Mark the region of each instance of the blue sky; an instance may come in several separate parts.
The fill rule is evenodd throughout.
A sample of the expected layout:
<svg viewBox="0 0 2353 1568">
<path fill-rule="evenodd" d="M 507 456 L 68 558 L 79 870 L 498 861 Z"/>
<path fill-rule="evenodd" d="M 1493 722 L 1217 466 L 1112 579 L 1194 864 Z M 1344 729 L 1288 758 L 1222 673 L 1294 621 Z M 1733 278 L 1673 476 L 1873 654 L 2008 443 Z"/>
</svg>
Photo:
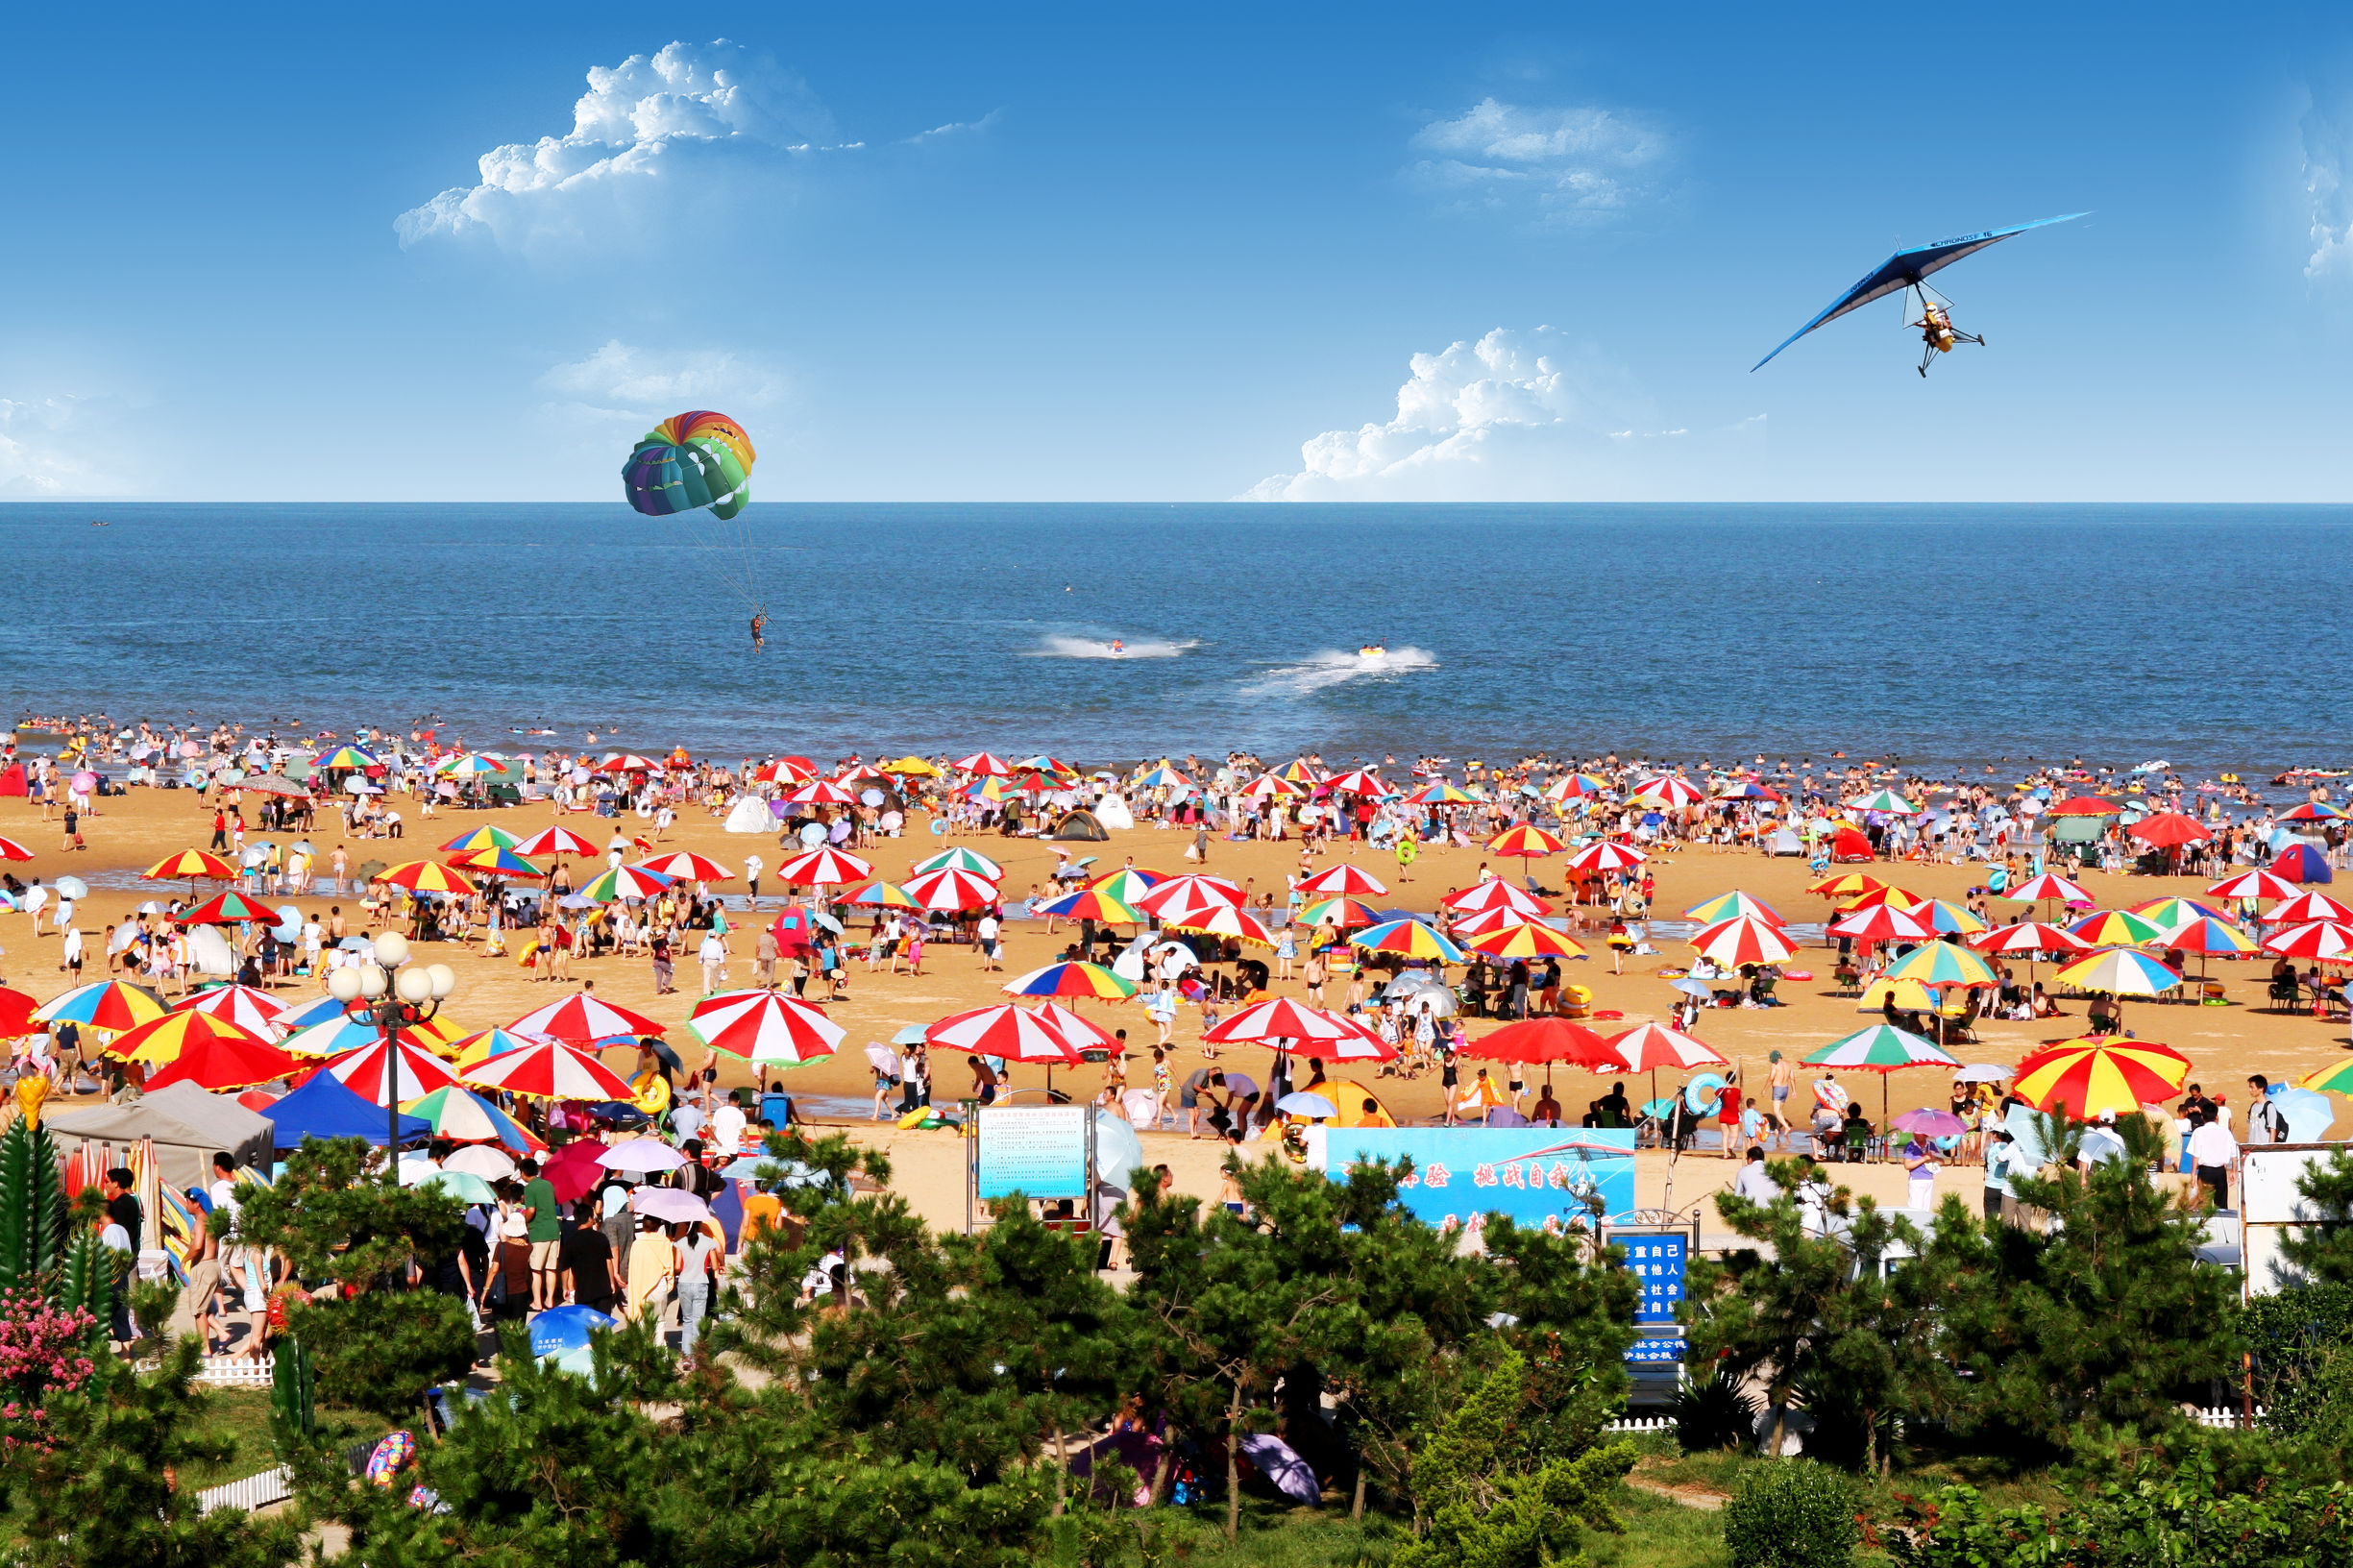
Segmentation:
<svg viewBox="0 0 2353 1568">
<path fill-rule="evenodd" d="M 50 7 L 15 24 L 22 71 L 0 108 L 19 174 L 0 331 L 0 495 L 230 500 L 576 500 L 617 496 L 620 458 L 652 420 L 692 405 L 733 412 L 760 442 L 760 500 L 2346 499 L 2353 324 L 2353 22 L 2323 8 L 1981 8 L 1907 17 L 1856 9 L 1480 7 L 900 9 L 559 7 L 171 10 L 130 5 L 93 37 L 86 14 Z M 1831 325 L 1753 376 L 1748 367 L 1896 245 L 2081 208 L 2094 217 L 2000 245 L 1939 279 L 1990 348 L 1957 352 L 1922 381 L 1891 303 Z"/>
</svg>

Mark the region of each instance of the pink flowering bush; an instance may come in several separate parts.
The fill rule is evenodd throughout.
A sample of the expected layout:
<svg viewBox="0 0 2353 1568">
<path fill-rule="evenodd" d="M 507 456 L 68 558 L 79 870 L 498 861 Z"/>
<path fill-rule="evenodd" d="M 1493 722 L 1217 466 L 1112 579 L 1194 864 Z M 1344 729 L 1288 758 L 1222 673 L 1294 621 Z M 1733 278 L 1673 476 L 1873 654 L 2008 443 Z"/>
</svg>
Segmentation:
<svg viewBox="0 0 2353 1568">
<path fill-rule="evenodd" d="M 87 1352 L 96 1321 L 86 1309 L 59 1310 L 34 1289 L 0 1289 L 0 1454 L 12 1454 L 23 1448 L 48 1448 L 49 1400 L 80 1390 L 97 1371 Z"/>
</svg>

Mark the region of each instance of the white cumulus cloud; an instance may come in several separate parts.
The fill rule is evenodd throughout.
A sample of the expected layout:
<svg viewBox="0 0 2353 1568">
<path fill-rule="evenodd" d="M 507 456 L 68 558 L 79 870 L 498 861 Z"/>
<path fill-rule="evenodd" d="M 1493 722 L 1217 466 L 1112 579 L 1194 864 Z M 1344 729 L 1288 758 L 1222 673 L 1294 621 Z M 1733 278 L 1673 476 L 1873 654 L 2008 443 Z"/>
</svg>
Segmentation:
<svg viewBox="0 0 2353 1568">
<path fill-rule="evenodd" d="M 1268 477 L 1237 499 L 1266 501 L 1553 501 L 1689 495 L 1715 482 L 1687 479 L 1679 466 L 1692 442 L 1688 429 L 1658 429 L 1647 397 L 1614 364 L 1552 327 L 1528 331 L 1499 328 L 1475 341 L 1457 341 L 1440 353 L 1412 355 L 1409 379 L 1398 389 L 1396 416 L 1387 422 L 1322 432 L 1302 443 L 1300 471 Z M 1762 416 L 1703 438 L 1710 448 L 1726 439 L 1762 438 Z"/>
<path fill-rule="evenodd" d="M 1407 165 L 1402 174 L 1409 185 L 1434 195 L 1451 208 L 1516 215 L 1549 227 L 1595 227 L 1609 224 L 1655 199 L 1671 159 L 1666 135 L 1625 111 L 1590 107 L 1532 108 L 1504 103 L 1490 96 L 1458 116 L 1427 124 L 1412 139 L 1413 150 L 1428 155 Z"/>
<path fill-rule="evenodd" d="M 494 148 L 479 159 L 479 183 L 449 189 L 398 216 L 394 227 L 404 249 L 438 239 L 485 238 L 507 250 L 617 236 L 666 213 L 694 209 L 722 217 L 747 198 L 746 183 L 784 178 L 798 159 L 859 145 L 841 143 L 831 115 L 800 80 L 770 60 L 722 38 L 704 46 L 674 41 L 651 56 L 633 55 L 617 66 L 590 68 L 570 133 Z"/>
<path fill-rule="evenodd" d="M 2307 203 L 2312 252 L 2304 272 L 2316 281 L 2334 275 L 2353 276 L 2353 120 L 2331 110 L 2316 89 L 2299 123 L 2302 146 L 2302 178 Z"/>
<path fill-rule="evenodd" d="M 700 407 L 741 414 L 774 405 L 786 390 L 783 377 L 758 361 L 730 352 L 712 350 L 665 352 L 643 350 L 615 338 L 582 359 L 556 364 L 539 378 L 540 389 L 554 395 L 562 408 L 570 413 L 648 427 L 676 413 Z"/>
<path fill-rule="evenodd" d="M 68 395 L 18 400 L 0 397 L 0 497 L 43 498 L 122 493 L 122 486 L 111 463 L 104 470 L 87 453 L 99 438 L 87 429 L 76 429 L 84 400 Z"/>
</svg>

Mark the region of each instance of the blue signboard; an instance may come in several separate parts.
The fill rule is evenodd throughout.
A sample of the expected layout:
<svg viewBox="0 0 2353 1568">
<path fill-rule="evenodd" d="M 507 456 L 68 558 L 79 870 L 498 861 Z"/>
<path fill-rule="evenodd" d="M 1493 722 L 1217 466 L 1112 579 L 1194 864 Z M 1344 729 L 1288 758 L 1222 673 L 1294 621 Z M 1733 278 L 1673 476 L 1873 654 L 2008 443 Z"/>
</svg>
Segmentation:
<svg viewBox="0 0 2353 1568">
<path fill-rule="evenodd" d="M 1634 1340 L 1626 1352 L 1625 1359 L 1629 1363 L 1679 1363 L 1684 1358 L 1684 1343 L 1681 1338 L 1671 1336 L 1644 1336 Z"/>
<path fill-rule="evenodd" d="M 1609 1238 L 1625 1250 L 1628 1268 L 1639 1284 L 1635 1322 L 1639 1324 L 1675 1323 L 1677 1307 L 1683 1295 L 1690 1237 L 1679 1231 L 1651 1234 L 1620 1234 Z"/>
<path fill-rule="evenodd" d="M 1630 1129 L 1439 1127 L 1435 1128 L 1315 1128 L 1310 1134 L 1310 1163 L 1336 1178 L 1358 1163 L 1411 1161 L 1413 1170 L 1401 1186 L 1400 1202 L 1410 1212 L 1440 1230 L 1483 1231 L 1488 1213 L 1501 1213 L 1523 1225 L 1558 1234 L 1630 1213 L 1634 1207 L 1633 1132 Z"/>
<path fill-rule="evenodd" d="M 975 1195 L 982 1200 L 997 1199 L 1017 1191 L 1035 1199 L 1087 1196 L 1091 1107 L 986 1108 L 979 1111 L 976 1117 Z"/>
</svg>

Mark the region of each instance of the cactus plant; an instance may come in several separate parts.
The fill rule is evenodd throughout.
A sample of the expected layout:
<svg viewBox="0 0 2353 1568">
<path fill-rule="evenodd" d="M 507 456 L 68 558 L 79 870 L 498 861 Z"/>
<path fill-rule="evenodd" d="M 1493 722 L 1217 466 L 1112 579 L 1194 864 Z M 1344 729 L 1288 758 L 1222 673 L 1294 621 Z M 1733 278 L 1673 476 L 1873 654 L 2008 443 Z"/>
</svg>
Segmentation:
<svg viewBox="0 0 2353 1568">
<path fill-rule="evenodd" d="M 299 1339 L 285 1335 L 276 1347 L 271 1404 L 271 1427 L 274 1443 L 282 1460 L 289 1460 L 316 1435 L 317 1427 L 314 1410 L 315 1376 L 311 1360 Z"/>
<path fill-rule="evenodd" d="M 61 1262 L 69 1231 L 57 1147 L 47 1129 L 29 1116 L 20 1116 L 0 1133 L 0 1288 L 38 1287 Z"/>
</svg>

